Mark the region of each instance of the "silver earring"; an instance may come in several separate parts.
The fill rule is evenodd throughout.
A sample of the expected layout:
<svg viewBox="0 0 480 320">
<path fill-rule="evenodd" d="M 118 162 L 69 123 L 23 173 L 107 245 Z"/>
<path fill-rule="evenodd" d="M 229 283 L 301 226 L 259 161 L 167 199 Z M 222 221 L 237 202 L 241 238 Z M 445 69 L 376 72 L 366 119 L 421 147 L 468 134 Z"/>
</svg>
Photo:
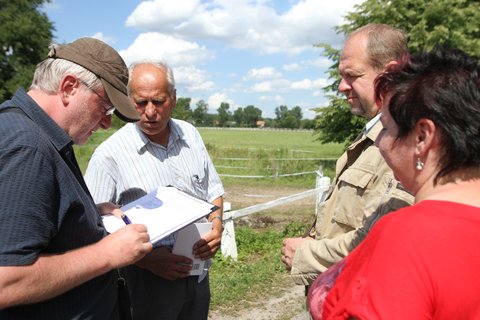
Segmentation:
<svg viewBox="0 0 480 320">
<path fill-rule="evenodd" d="M 419 172 L 420 171 L 423 169 L 424 165 L 424 163 L 419 159 L 421 158 L 417 158 L 416 164 L 416 168 Z"/>
</svg>

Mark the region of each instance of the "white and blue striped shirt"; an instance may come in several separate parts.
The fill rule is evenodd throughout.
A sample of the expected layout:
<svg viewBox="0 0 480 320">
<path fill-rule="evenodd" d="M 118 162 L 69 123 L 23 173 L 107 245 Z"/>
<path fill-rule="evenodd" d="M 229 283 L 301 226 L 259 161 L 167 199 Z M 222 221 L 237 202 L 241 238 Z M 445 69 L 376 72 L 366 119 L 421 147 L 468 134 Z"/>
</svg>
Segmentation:
<svg viewBox="0 0 480 320">
<path fill-rule="evenodd" d="M 96 203 L 111 202 L 124 205 L 135 200 L 158 187 L 171 185 L 196 197 L 210 202 L 224 194 L 223 186 L 197 129 L 185 121 L 171 119 L 169 123 L 170 129 L 170 135 L 167 147 L 152 142 L 146 137 L 137 124 L 131 123 L 127 124 L 98 146 L 91 158 L 85 176 L 85 181 Z M 173 246 L 175 235 L 171 235 L 160 242 L 160 246 Z"/>
</svg>

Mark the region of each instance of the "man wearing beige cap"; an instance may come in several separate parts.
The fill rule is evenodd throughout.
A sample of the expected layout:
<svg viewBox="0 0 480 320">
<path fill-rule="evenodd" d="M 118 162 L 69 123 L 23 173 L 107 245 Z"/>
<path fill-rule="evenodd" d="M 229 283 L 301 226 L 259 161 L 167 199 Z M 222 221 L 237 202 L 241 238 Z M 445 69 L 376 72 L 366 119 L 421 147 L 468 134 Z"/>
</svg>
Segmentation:
<svg viewBox="0 0 480 320">
<path fill-rule="evenodd" d="M 47 59 L 38 64 L 29 91 L 18 90 L 12 98 L 0 105 L 0 319 L 119 319 L 115 269 L 135 262 L 152 250 L 145 225 L 129 225 L 110 235 L 105 233 L 100 214 L 118 210 L 111 204 L 95 205 L 85 184 L 73 152 L 72 143 L 83 144 L 95 130 L 110 127 L 112 111 L 125 121 L 136 121 L 139 117 L 126 95 L 128 72 L 123 60 L 113 48 L 96 39 L 83 38 L 69 44 L 52 47 Z"/>
</svg>

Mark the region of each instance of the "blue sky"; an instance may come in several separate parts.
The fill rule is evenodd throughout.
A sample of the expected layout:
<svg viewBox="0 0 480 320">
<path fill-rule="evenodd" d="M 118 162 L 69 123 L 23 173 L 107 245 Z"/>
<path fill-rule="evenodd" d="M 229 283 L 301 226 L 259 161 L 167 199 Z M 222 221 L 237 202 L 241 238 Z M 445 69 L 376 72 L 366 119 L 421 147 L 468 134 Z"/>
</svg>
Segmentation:
<svg viewBox="0 0 480 320">
<path fill-rule="evenodd" d="M 201 98 L 209 104 L 209 112 L 215 113 L 221 102 L 229 102 L 231 111 L 251 104 L 261 109 L 263 117 L 275 117 L 274 108 L 284 104 L 289 108 L 301 106 L 305 118 L 313 118 L 315 114 L 309 109 L 327 105 L 321 89 L 328 83 L 326 71 L 332 62 L 324 58 L 320 49 L 315 48 L 313 44 L 325 42 L 340 48 L 344 38 L 335 34 L 332 28 L 342 23 L 343 16 L 362 0 L 341 0 L 337 1 L 319 0 L 176 0 L 153 0 L 149 1 L 127 0 L 84 0 L 80 1 L 54 0 L 42 8 L 56 28 L 54 41 L 61 43 L 73 41 L 80 37 L 88 36 L 103 40 L 119 51 L 127 65 L 136 60 L 148 58 L 162 59 L 172 67 L 175 75 L 178 97 L 192 97 L 192 109 Z"/>
</svg>

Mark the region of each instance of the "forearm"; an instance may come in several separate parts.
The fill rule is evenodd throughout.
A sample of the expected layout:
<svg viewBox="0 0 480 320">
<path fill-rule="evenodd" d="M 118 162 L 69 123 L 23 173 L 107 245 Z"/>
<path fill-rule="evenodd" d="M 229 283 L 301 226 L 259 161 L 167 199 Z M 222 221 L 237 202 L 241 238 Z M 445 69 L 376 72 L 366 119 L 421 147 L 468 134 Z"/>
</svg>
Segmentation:
<svg viewBox="0 0 480 320">
<path fill-rule="evenodd" d="M 330 239 L 326 239 L 316 240 L 308 243 L 310 246 L 309 251 L 311 251 L 316 261 L 319 261 L 323 267 L 327 268 L 334 264 L 348 255 L 354 247 L 354 244 L 362 240 L 358 238 L 364 238 L 364 233 L 360 231 L 362 229 L 357 229 L 339 235 L 335 237 Z"/>
<path fill-rule="evenodd" d="M 212 203 L 218 207 L 220 208 L 213 212 L 209 215 L 208 219 L 212 224 L 212 229 L 214 229 L 220 232 L 221 234 L 223 227 L 223 197 L 219 197 L 212 201 Z"/>
<path fill-rule="evenodd" d="M 40 255 L 33 264 L 22 266 L 6 266 L 0 267 L 0 309 L 15 305 L 39 302 L 59 295 L 81 284 L 105 273 L 112 269 L 122 267 L 135 262 L 153 249 L 149 239 L 146 227 L 138 224 L 133 224 L 122 228 L 114 233 L 105 237 L 94 244 L 60 254 L 50 255 Z"/>
<path fill-rule="evenodd" d="M 302 242 L 297 250 L 296 250 L 292 265 L 292 275 L 297 275 L 301 276 L 302 274 L 317 275 L 323 272 L 332 265 L 346 256 L 352 249 L 353 244 L 357 242 L 357 238 L 365 236 L 358 230 L 354 230 L 330 239 L 310 239 Z"/>
<path fill-rule="evenodd" d="M 107 255 L 102 253 L 97 244 L 55 255 L 44 255 L 39 257 L 33 264 L 25 266 L 8 266 L 0 267 L 0 309 L 16 305 L 27 304 L 43 301 L 59 295 L 83 283 L 112 269 Z"/>
</svg>

